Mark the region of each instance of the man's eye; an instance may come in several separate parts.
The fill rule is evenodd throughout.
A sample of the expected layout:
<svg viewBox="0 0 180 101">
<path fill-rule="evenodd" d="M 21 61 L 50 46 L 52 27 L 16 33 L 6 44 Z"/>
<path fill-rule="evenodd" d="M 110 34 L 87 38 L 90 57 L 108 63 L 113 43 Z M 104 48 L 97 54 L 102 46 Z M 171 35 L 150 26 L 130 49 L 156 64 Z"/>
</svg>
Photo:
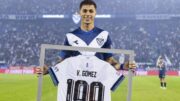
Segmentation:
<svg viewBox="0 0 180 101">
<path fill-rule="evenodd" d="M 88 11 L 91 13 L 95 12 L 91 9 Z"/>
<path fill-rule="evenodd" d="M 87 9 L 83 9 L 83 12 L 86 13 L 87 13 Z"/>
</svg>

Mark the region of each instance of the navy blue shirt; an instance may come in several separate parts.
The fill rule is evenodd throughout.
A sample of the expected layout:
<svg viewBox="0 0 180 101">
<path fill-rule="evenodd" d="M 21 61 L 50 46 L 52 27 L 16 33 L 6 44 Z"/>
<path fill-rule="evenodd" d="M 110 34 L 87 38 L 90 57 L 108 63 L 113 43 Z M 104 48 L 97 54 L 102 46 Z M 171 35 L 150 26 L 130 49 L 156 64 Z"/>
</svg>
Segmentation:
<svg viewBox="0 0 180 101">
<path fill-rule="evenodd" d="M 64 43 L 65 46 L 80 46 L 85 47 L 102 48 L 111 48 L 111 45 L 112 43 L 108 32 L 96 27 L 95 27 L 90 31 L 86 32 L 86 31 L 81 30 L 81 28 L 79 28 L 71 32 L 66 34 L 66 37 Z M 64 50 L 60 52 L 60 57 L 64 59 L 72 56 L 76 56 L 82 54 L 84 54 L 78 51 L 66 51 Z M 95 53 L 94 55 L 98 57 L 100 59 L 105 60 L 110 57 L 112 57 L 112 54 L 110 53 Z"/>
<path fill-rule="evenodd" d="M 166 71 L 166 67 L 164 65 L 163 67 L 159 67 L 159 74 L 164 74 Z"/>
</svg>

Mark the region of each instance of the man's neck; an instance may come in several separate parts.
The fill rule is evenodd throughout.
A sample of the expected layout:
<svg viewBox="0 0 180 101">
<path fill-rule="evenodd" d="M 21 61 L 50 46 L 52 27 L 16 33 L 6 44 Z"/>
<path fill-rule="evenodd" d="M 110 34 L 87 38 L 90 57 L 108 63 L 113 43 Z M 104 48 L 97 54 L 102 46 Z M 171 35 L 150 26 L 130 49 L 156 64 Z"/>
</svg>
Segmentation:
<svg viewBox="0 0 180 101">
<path fill-rule="evenodd" d="M 81 29 L 84 31 L 89 31 L 93 29 L 94 28 L 94 24 L 81 24 Z"/>
</svg>

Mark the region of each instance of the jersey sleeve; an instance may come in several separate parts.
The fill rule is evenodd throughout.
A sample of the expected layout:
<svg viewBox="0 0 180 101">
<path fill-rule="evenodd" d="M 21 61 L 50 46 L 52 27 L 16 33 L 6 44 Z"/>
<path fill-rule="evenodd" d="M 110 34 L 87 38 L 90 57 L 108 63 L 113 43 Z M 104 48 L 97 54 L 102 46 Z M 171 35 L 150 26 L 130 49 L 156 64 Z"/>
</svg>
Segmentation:
<svg viewBox="0 0 180 101">
<path fill-rule="evenodd" d="M 65 59 L 71 56 L 72 52 L 71 51 L 63 50 L 59 52 L 59 56 L 63 59 Z M 64 43 L 65 46 L 71 46 L 68 41 L 67 37 L 66 36 Z"/>
<path fill-rule="evenodd" d="M 56 84 L 56 87 L 59 83 L 59 80 L 61 82 L 65 80 L 66 76 L 65 72 L 66 74 L 65 70 L 66 72 L 66 68 L 68 65 L 67 60 L 65 60 L 60 63 L 52 67 L 50 67 L 48 71 L 55 86 Z"/>
<path fill-rule="evenodd" d="M 115 91 L 115 90 L 121 83 L 123 81 L 125 77 L 124 75 L 120 75 L 118 72 L 118 71 L 115 70 L 114 67 L 113 67 L 109 64 L 106 70 L 108 76 L 107 77 L 107 81 L 111 90 L 114 91 Z"/>
<path fill-rule="evenodd" d="M 109 48 L 110 50 L 112 43 L 110 36 L 108 35 L 107 41 L 106 42 L 103 46 L 102 48 Z M 111 53 L 103 53 L 104 57 L 105 60 L 109 58 L 110 56 L 111 58 L 113 54 Z"/>
</svg>

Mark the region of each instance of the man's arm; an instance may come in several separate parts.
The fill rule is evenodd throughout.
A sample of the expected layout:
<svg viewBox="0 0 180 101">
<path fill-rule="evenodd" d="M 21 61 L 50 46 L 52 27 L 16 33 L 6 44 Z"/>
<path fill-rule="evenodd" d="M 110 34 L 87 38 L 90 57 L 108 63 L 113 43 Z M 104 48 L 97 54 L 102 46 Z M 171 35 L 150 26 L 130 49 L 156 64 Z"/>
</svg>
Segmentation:
<svg viewBox="0 0 180 101">
<path fill-rule="evenodd" d="M 42 66 L 44 67 L 37 67 L 35 70 L 36 74 L 41 74 L 45 75 L 49 73 L 48 72 L 49 66 L 47 65 Z M 64 59 L 60 57 L 58 57 L 56 64 L 57 64 L 63 61 Z"/>
<path fill-rule="evenodd" d="M 117 60 L 112 57 L 108 57 L 110 58 L 106 59 L 107 62 L 111 64 L 111 65 L 115 67 L 116 70 L 120 70 L 120 65 L 117 61 Z"/>
<path fill-rule="evenodd" d="M 124 63 L 125 64 L 119 64 L 117 60 L 112 57 L 110 57 L 107 59 L 105 60 L 111 64 L 111 65 L 115 67 L 116 70 L 122 70 L 135 69 L 136 67 L 136 63 L 135 62 L 131 63 L 129 61 Z"/>
<path fill-rule="evenodd" d="M 105 61 L 109 62 L 112 66 L 114 66 L 116 70 L 128 70 L 130 68 L 131 69 L 135 69 L 136 67 L 136 63 L 125 62 L 124 64 L 119 64 L 117 60 L 112 57 L 112 54 L 107 54 L 109 55 L 106 54 L 105 58 L 108 57 Z M 112 42 L 110 36 L 108 36 L 107 42 L 105 44 L 102 48 L 111 48 Z"/>
<path fill-rule="evenodd" d="M 56 63 L 57 64 L 61 62 L 66 58 L 70 56 L 71 56 L 71 51 L 62 50 L 60 53 Z M 38 67 L 35 69 L 35 73 L 39 75 L 39 74 L 43 74 L 44 75 L 48 74 L 48 70 L 50 66 L 46 65 L 42 66 L 44 67 Z M 70 46 L 68 41 L 67 38 L 67 36 L 64 41 L 64 45 L 69 46 Z"/>
</svg>

